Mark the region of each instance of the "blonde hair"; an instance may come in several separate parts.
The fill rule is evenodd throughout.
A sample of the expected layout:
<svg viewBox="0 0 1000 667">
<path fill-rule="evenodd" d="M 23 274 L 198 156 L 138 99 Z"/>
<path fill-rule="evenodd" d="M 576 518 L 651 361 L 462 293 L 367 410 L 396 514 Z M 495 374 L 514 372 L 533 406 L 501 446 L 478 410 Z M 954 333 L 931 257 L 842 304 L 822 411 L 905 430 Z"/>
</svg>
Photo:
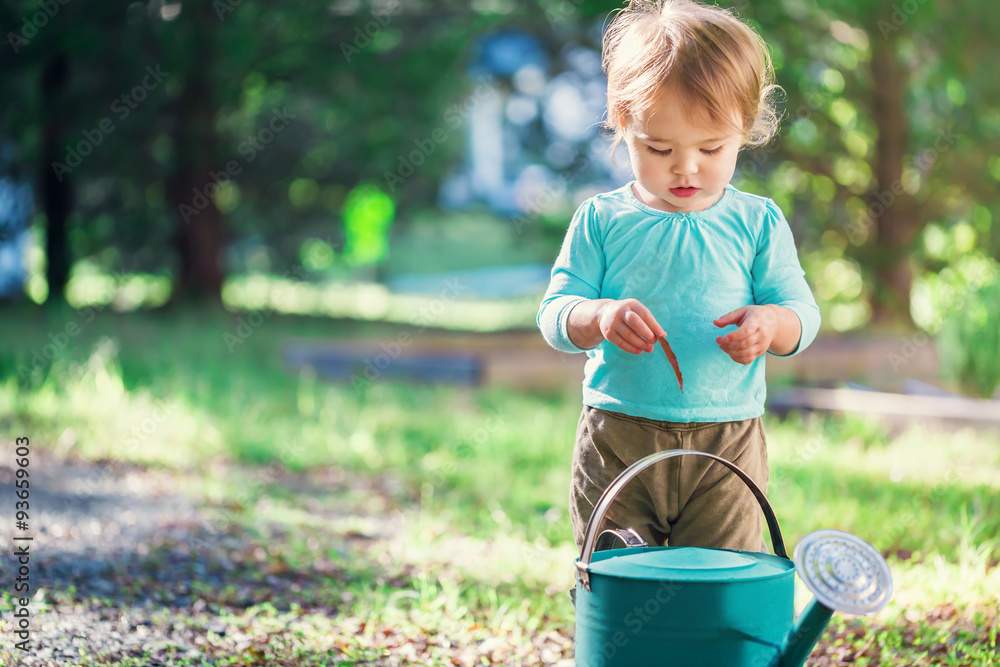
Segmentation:
<svg viewBox="0 0 1000 667">
<path fill-rule="evenodd" d="M 774 72 L 767 45 L 755 31 L 726 10 L 686 0 L 630 0 L 628 6 L 619 10 L 603 38 L 603 67 L 608 79 L 606 128 L 614 133 L 612 153 L 623 139 L 622 124 L 649 109 L 661 87 L 668 86 L 679 94 L 689 107 L 707 114 L 709 121 L 718 127 L 741 132 L 743 146 L 759 146 L 767 143 L 776 133 L 779 121 L 774 98 L 780 88 L 774 82 Z M 737 128 L 731 119 L 735 112 L 743 121 Z"/>
</svg>

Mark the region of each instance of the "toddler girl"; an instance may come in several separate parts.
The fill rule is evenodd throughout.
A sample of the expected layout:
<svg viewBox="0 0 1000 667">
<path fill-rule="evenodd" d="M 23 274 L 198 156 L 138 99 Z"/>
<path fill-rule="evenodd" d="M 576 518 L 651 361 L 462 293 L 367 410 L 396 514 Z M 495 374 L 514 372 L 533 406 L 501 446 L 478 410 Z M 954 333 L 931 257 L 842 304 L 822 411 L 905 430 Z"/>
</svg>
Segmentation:
<svg viewBox="0 0 1000 667">
<path fill-rule="evenodd" d="M 583 201 L 573 217 L 538 313 L 537 324 L 548 343 L 561 352 L 586 352 L 583 404 L 574 447 L 570 508 L 577 547 L 599 495 L 629 465 L 651 453 L 676 448 L 703 450 L 735 462 L 766 490 L 768 479 L 766 441 L 761 422 L 765 397 L 765 352 L 789 357 L 810 345 L 820 325 L 819 311 L 801 269 L 791 231 L 780 209 L 771 199 L 742 192 L 729 185 L 741 147 L 765 144 L 776 131 L 773 72 L 765 43 L 752 29 L 724 10 L 685 0 L 634 0 L 615 17 L 604 38 L 603 64 L 608 78 L 606 126 L 627 146 L 634 179 L 622 188 Z M 762 551 L 762 515 L 750 492 L 736 476 L 705 457 L 677 457 L 648 468 L 620 494 L 608 513 L 609 527 L 631 527 L 651 545 L 694 546 Z M 665 336 L 675 354 L 683 380 L 683 388 L 656 340 Z"/>
</svg>

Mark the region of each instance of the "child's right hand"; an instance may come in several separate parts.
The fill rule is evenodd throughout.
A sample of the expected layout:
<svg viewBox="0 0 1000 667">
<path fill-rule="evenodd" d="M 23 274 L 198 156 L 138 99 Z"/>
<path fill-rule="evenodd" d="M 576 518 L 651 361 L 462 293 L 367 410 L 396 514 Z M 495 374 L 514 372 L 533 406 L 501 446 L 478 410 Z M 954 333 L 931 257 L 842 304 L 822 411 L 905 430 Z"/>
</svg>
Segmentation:
<svg viewBox="0 0 1000 667">
<path fill-rule="evenodd" d="M 568 316 L 567 329 L 571 341 L 581 349 L 592 349 L 606 339 L 624 351 L 634 354 L 653 351 L 656 339 L 667 335 L 647 308 L 636 299 L 630 298 L 621 300 L 605 299 L 596 299 L 583 301 L 575 305 Z"/>
<path fill-rule="evenodd" d="M 657 338 L 664 337 L 666 333 L 646 307 L 636 299 L 631 298 L 622 300 L 608 300 L 597 309 L 598 328 L 604 338 L 626 352 L 637 354 L 644 352 L 653 352 Z"/>
</svg>

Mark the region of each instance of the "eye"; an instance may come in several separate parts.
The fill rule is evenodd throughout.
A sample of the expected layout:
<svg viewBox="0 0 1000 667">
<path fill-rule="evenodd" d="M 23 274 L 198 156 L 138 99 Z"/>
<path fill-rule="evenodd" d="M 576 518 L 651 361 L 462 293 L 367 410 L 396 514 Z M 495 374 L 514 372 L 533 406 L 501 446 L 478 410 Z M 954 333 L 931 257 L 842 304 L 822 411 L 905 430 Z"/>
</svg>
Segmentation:
<svg viewBox="0 0 1000 667">
<path fill-rule="evenodd" d="M 650 146 L 646 146 L 649 152 L 656 155 L 665 156 L 671 154 L 671 149 L 661 150 L 654 149 Z"/>
<path fill-rule="evenodd" d="M 707 155 L 714 155 L 718 153 L 722 150 L 723 146 L 720 146 L 714 149 L 702 149 L 702 153 L 706 154 Z"/>
</svg>

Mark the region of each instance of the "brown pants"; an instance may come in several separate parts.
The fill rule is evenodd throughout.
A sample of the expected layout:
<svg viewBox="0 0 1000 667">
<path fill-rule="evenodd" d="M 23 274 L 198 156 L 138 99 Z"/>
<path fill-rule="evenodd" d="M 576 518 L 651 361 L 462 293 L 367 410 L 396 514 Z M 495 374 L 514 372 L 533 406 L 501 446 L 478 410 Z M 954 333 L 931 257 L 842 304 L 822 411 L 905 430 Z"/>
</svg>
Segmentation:
<svg viewBox="0 0 1000 667">
<path fill-rule="evenodd" d="M 727 468 L 706 457 L 685 456 L 659 462 L 643 471 L 623 488 L 609 509 L 602 530 L 609 528 L 632 528 L 652 546 L 695 546 L 766 552 L 767 548 L 762 538 L 763 514 L 755 498 L 743 482 Z M 652 420 L 584 406 L 578 425 L 574 450 L 570 496 L 570 511 L 577 548 L 582 546 L 588 521 L 601 494 L 625 468 L 641 458 L 664 450 L 687 449 L 711 453 L 731 461 L 743 470 L 766 492 L 769 476 L 765 436 L 760 418 L 731 422 L 683 423 Z"/>
</svg>

